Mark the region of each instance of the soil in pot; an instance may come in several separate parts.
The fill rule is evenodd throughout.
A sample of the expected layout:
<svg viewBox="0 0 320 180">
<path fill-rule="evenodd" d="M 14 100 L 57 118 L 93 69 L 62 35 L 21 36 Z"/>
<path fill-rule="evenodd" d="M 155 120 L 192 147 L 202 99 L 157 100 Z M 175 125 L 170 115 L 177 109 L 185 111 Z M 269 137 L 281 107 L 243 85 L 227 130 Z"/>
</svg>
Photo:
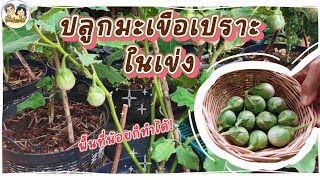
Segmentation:
<svg viewBox="0 0 320 180">
<path fill-rule="evenodd" d="M 280 61 L 278 61 L 273 58 L 265 56 L 258 56 L 256 55 L 248 56 L 248 60 L 255 61 L 263 61 L 272 62 L 283 65 L 287 66 L 290 70 L 291 69 L 295 66 L 293 65 L 287 65 L 286 62 L 286 49 L 284 48 L 279 49 L 277 48 L 273 48 L 268 54 L 274 55 L 280 59 Z M 289 62 L 291 62 L 297 58 L 299 55 L 300 57 L 301 52 L 291 51 L 288 58 Z M 258 53 L 262 53 L 264 52 L 263 50 L 259 50 Z M 302 59 L 307 55 L 304 55 L 300 58 Z"/>
<path fill-rule="evenodd" d="M 13 90 L 18 88 L 29 84 L 35 81 L 36 80 L 32 80 L 29 76 L 26 69 L 21 65 L 11 65 L 10 68 L 9 72 L 10 72 L 8 81 L 9 83 L 9 84 Z M 37 78 L 38 79 L 43 76 L 44 72 L 45 74 L 44 70 L 38 67 L 29 67 Z M 3 91 L 5 91 L 9 90 L 7 86 L 5 84 L 3 87 Z"/>
<path fill-rule="evenodd" d="M 39 154 L 46 153 L 51 153 L 66 150 L 73 147 L 78 144 L 70 144 L 68 140 L 68 135 L 66 121 L 64 114 L 63 104 L 60 100 L 55 103 L 55 118 L 52 125 L 48 124 L 49 105 L 48 104 L 41 108 L 36 109 L 17 114 L 14 116 L 9 117 L 3 125 L 3 135 L 4 135 L 14 140 L 21 148 L 24 153 L 35 153 Z M 87 104 L 71 101 L 69 103 L 72 117 L 75 138 L 75 142 L 79 141 L 81 134 L 91 134 L 100 130 L 104 124 L 104 112 Z M 14 145 L 3 139 L 3 148 L 13 151 L 18 151 Z"/>
</svg>

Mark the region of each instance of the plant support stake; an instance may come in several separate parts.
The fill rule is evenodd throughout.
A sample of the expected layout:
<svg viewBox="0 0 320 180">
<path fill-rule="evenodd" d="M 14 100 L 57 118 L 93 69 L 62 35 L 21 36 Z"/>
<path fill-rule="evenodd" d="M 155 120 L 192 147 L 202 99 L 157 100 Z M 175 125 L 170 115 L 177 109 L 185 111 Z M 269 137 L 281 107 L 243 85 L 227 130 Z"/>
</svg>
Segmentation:
<svg viewBox="0 0 320 180">
<path fill-rule="evenodd" d="M 74 144 L 74 136 L 72 120 L 70 111 L 68 98 L 66 90 L 61 90 L 63 105 L 65 113 L 65 117 L 67 121 L 68 139 L 70 144 Z M 56 49 L 54 49 L 54 58 L 56 69 L 59 70 L 60 68 L 59 54 L 58 53 Z"/>
<path fill-rule="evenodd" d="M 115 157 L 114 155 L 114 160 L 112 168 L 111 173 L 117 173 L 118 165 L 122 149 L 123 145 L 122 143 L 118 143 L 116 146 Z M 128 106 L 127 104 L 123 104 L 122 111 L 122 115 L 120 121 L 122 130 L 124 130 L 125 127 L 127 114 L 128 110 Z"/>
<path fill-rule="evenodd" d="M 37 78 L 32 71 L 29 66 L 25 59 L 18 50 L 16 53 L 15 51 L 15 54 L 22 64 L 27 71 L 28 74 L 32 80 L 36 80 Z"/>
</svg>

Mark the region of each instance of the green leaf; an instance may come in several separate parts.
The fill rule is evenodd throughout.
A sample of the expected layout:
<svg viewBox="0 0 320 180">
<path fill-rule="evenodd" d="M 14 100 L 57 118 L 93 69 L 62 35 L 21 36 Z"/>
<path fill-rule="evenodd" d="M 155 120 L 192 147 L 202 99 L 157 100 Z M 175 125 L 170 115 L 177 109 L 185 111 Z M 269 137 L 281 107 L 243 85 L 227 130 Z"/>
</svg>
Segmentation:
<svg viewBox="0 0 320 180">
<path fill-rule="evenodd" d="M 99 55 L 95 54 L 86 54 L 86 53 L 84 54 L 80 53 L 75 47 L 74 49 L 75 53 L 77 54 L 80 60 L 84 66 L 90 66 L 88 65 L 96 63 L 100 63 L 103 61 L 101 60 L 95 60 L 95 58 Z"/>
<path fill-rule="evenodd" d="M 182 88 L 178 86 L 176 91 L 170 95 L 172 101 L 178 104 L 178 106 L 187 106 L 192 112 L 194 109 L 195 95 L 191 93 L 186 89 Z"/>
<path fill-rule="evenodd" d="M 153 151 L 151 157 L 154 161 L 159 162 L 166 160 L 168 160 L 171 155 L 176 152 L 175 146 L 175 142 L 173 140 L 169 139 L 164 139 L 166 140 L 160 140 L 163 141 L 155 146 Z"/>
<path fill-rule="evenodd" d="M 113 41 L 103 41 L 103 42 L 98 40 L 97 43 L 98 45 L 103 46 L 107 46 L 109 47 L 122 49 L 126 46 L 131 44 L 135 44 L 135 42 L 133 41 L 121 41 L 117 40 Z"/>
<path fill-rule="evenodd" d="M 108 6 L 91 6 L 93 7 L 88 7 L 89 9 L 98 11 L 99 10 L 108 11 L 110 10 L 106 7 Z"/>
<path fill-rule="evenodd" d="M 315 160 L 318 155 L 318 146 L 316 142 L 315 144 L 310 151 L 310 152 L 307 153 L 305 157 L 298 162 L 298 163 L 286 166 L 289 168 L 294 168 L 298 170 L 298 172 L 303 173 L 310 173 L 314 172 L 315 168 L 316 162 Z"/>
<path fill-rule="evenodd" d="M 197 82 L 197 78 L 188 78 L 185 74 L 181 74 L 178 78 L 172 78 L 168 77 L 168 81 L 171 83 L 184 88 L 190 88 L 194 86 Z"/>
<path fill-rule="evenodd" d="M 207 69 L 204 69 L 201 73 L 199 80 L 201 86 L 208 78 L 209 78 L 214 70 L 212 69 L 209 70 L 209 72 L 207 72 Z"/>
<path fill-rule="evenodd" d="M 49 76 L 47 76 L 37 82 L 36 87 L 39 88 L 43 88 L 44 90 L 49 91 L 52 87 L 53 83 L 53 79 Z"/>
<path fill-rule="evenodd" d="M 230 11 L 229 9 L 224 9 L 218 8 L 220 9 L 211 9 L 205 12 L 204 15 L 205 16 L 210 16 L 214 15 L 225 16 L 229 15 Z"/>
<path fill-rule="evenodd" d="M 172 39 L 172 40 L 168 42 L 164 42 L 162 39 L 158 39 L 158 44 L 160 52 L 161 53 L 165 55 L 166 54 L 173 53 L 175 46 L 181 45 L 184 43 L 179 42 L 174 39 Z"/>
<path fill-rule="evenodd" d="M 178 161 L 178 163 L 182 165 L 186 168 L 189 169 L 193 169 L 198 171 L 199 169 L 199 159 L 197 155 L 194 152 L 190 146 L 187 146 L 183 144 L 180 144 L 176 149 L 176 153 Z"/>
<path fill-rule="evenodd" d="M 94 67 L 97 73 L 100 78 L 107 78 L 108 82 L 110 82 L 112 85 L 121 83 L 122 82 L 125 80 L 121 74 L 115 68 L 111 66 L 107 66 L 101 63 L 97 64 L 94 64 Z"/>
<path fill-rule="evenodd" d="M 165 142 L 166 139 L 163 137 L 162 137 L 157 140 L 158 141 L 153 142 L 151 146 L 153 148 L 150 150 L 154 151 L 155 147 L 160 144 Z"/>
<path fill-rule="evenodd" d="M 120 49 L 116 51 L 112 53 L 112 54 L 107 57 L 107 65 L 110 66 L 111 66 L 113 62 L 118 60 L 122 59 L 124 55 L 124 50 L 122 49 Z"/>
<path fill-rule="evenodd" d="M 3 52 L 6 53 L 11 53 L 15 52 L 19 50 L 28 50 L 28 46 L 32 44 L 40 38 L 38 34 L 35 33 L 31 30 L 27 31 L 25 27 L 21 27 L 23 28 L 13 29 L 3 29 L 2 34 L 3 32 Z"/>
<path fill-rule="evenodd" d="M 36 24 L 41 26 L 43 29 L 51 33 L 58 33 L 60 31 L 59 22 L 63 17 L 66 17 L 70 15 L 65 11 L 61 11 L 61 10 L 57 12 L 56 12 L 48 17 L 47 18 L 46 20 L 42 20 L 45 19 L 45 18 L 38 20 L 35 21 Z"/>
<path fill-rule="evenodd" d="M 83 16 L 90 16 L 88 12 L 80 12 L 80 14 L 78 15 Z"/>
<path fill-rule="evenodd" d="M 35 21 L 34 19 L 29 19 L 25 26 L 27 31 L 31 30 Z"/>
<path fill-rule="evenodd" d="M 211 152 L 209 150 L 208 155 L 214 159 L 215 160 L 212 160 L 209 158 L 207 156 L 203 164 L 204 169 L 208 172 L 216 171 L 223 172 L 230 172 L 235 171 L 250 172 L 248 171 L 233 165 L 229 162 L 228 161 L 217 156 Z"/>
<path fill-rule="evenodd" d="M 253 14 L 254 10 L 252 7 L 240 7 L 236 8 L 231 9 L 231 11 L 230 12 L 232 17 L 234 18 L 245 17 L 249 17 Z"/>
<path fill-rule="evenodd" d="M 48 19 L 52 16 L 58 12 L 63 10 L 63 8 L 53 8 L 48 11 L 44 13 L 40 16 L 39 17 L 38 19 L 43 20 L 44 20 L 44 21 Z"/>
<path fill-rule="evenodd" d="M 224 45 L 224 51 L 228 52 L 229 51 L 230 51 L 235 48 L 238 47 L 242 46 L 245 42 L 243 41 L 242 40 L 239 36 L 236 36 L 234 40 L 229 42 L 225 42 Z"/>
<path fill-rule="evenodd" d="M 36 92 L 32 94 L 28 99 L 17 105 L 17 112 L 19 112 L 23 111 L 23 110 L 28 108 L 32 108 L 33 110 L 38 108 L 44 106 L 46 103 L 45 99 L 42 93 L 38 92 Z"/>
</svg>

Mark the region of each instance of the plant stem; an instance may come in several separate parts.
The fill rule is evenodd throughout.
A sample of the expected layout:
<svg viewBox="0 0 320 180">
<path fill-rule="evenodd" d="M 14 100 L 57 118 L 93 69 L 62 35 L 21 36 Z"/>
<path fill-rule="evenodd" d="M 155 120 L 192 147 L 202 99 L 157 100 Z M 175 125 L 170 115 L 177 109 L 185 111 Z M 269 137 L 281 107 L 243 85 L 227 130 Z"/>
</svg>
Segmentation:
<svg viewBox="0 0 320 180">
<path fill-rule="evenodd" d="M 53 48 L 55 47 L 49 44 L 43 43 L 36 42 L 38 43 L 34 43 L 35 46 L 39 45 L 41 46 Z"/>
<path fill-rule="evenodd" d="M 157 98 L 157 95 L 155 91 L 156 91 L 154 86 L 152 89 L 152 91 L 153 97 L 151 105 L 151 125 L 154 126 L 155 114 L 155 106 Z M 155 139 L 155 135 L 151 135 L 150 138 L 150 144 L 147 157 L 147 163 L 148 161 L 146 172 L 149 173 L 151 172 L 151 164 L 150 164 L 151 162 L 152 148 L 151 149 L 153 142 L 154 144 Z"/>
<path fill-rule="evenodd" d="M 24 57 L 23 57 L 19 51 L 15 52 L 15 54 L 22 64 L 27 71 L 27 72 L 29 76 L 32 80 L 36 80 L 37 78 L 32 71 L 29 66 L 27 62 Z"/>
<path fill-rule="evenodd" d="M 210 67 L 214 64 L 215 64 L 217 59 L 221 53 L 224 49 L 225 48 L 225 44 L 223 41 L 222 43 L 216 51 L 215 47 L 214 50 L 211 60 L 210 58 L 209 67 Z"/>
<path fill-rule="evenodd" d="M 121 133 L 122 133 L 122 131 L 119 120 L 116 114 L 115 108 L 112 98 L 111 94 L 109 92 L 105 87 L 101 81 L 98 77 L 94 77 L 98 85 L 104 92 L 107 98 L 112 117 L 113 118 L 118 131 Z M 60 53 L 62 53 L 64 55 L 68 54 L 62 47 L 57 45 L 53 42 L 43 35 L 39 28 L 38 28 L 34 23 L 33 28 L 36 32 L 42 39 L 43 40 L 54 47 L 56 47 Z M 127 141 L 126 142 L 124 139 L 123 144 L 126 150 L 132 159 L 135 164 L 142 173 L 146 173 L 145 172 L 135 155 L 132 151 Z M 76 67 L 77 68 L 85 74 L 87 78 L 91 79 L 93 78 L 89 70 L 78 63 L 73 57 L 69 55 L 68 58 Z"/>
<path fill-rule="evenodd" d="M 271 40 L 269 44 L 265 50 L 264 53 L 269 53 L 269 52 L 272 48 L 276 38 L 279 31 L 278 29 L 277 31 L 273 32 L 273 34 Z"/>
<path fill-rule="evenodd" d="M 49 103 L 49 108 L 50 112 L 49 117 L 49 123 L 50 125 L 53 124 L 54 116 L 54 101 L 55 87 L 56 87 L 55 84 L 55 79 L 53 76 L 53 79 L 52 86 L 50 90 Z"/>
<path fill-rule="evenodd" d="M 72 120 L 70 111 L 68 98 L 66 90 L 63 90 L 61 89 L 63 105 L 65 113 L 65 117 L 67 121 L 68 139 L 70 144 L 74 144 L 74 136 Z M 57 70 L 60 70 L 60 64 L 59 55 L 56 49 L 54 49 L 54 57 L 55 65 Z"/>
<path fill-rule="evenodd" d="M 170 170 L 170 173 L 174 173 L 175 170 L 178 163 L 178 161 L 177 157 L 176 157 Z"/>
<path fill-rule="evenodd" d="M 93 78 L 96 78 L 96 82 L 99 87 L 103 90 L 107 98 L 108 103 L 111 111 L 111 115 L 114 120 L 114 122 L 119 133 L 122 133 L 122 129 L 114 107 L 115 107 L 112 99 L 112 95 L 110 93 L 105 87 L 99 78 L 95 77 Z M 139 162 L 135 155 L 132 151 L 127 141 L 125 140 L 124 139 L 123 144 L 126 150 L 132 159 L 134 163 L 140 171 L 141 173 L 145 173 L 144 169 L 143 168 Z"/>
<path fill-rule="evenodd" d="M 3 73 L 4 79 L 7 83 L 9 79 L 9 76 L 5 67 L 3 67 Z"/>
</svg>

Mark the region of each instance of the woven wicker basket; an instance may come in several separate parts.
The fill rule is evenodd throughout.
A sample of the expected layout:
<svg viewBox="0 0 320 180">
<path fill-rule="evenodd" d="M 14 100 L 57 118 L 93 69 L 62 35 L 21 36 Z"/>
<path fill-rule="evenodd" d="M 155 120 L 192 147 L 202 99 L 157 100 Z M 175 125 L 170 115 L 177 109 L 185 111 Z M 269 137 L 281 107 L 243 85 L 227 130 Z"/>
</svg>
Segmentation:
<svg viewBox="0 0 320 180">
<path fill-rule="evenodd" d="M 259 163 L 275 163 L 287 160 L 296 155 L 306 143 L 314 128 L 317 116 L 313 106 L 305 107 L 301 105 L 299 100 L 301 89 L 300 84 L 293 78 L 289 76 L 290 72 L 289 70 L 277 64 L 262 62 L 242 62 L 228 65 L 215 71 L 204 87 L 199 89 L 196 102 L 202 104 L 202 108 L 195 108 L 195 116 L 198 128 L 199 130 L 199 121 L 205 127 L 206 131 L 201 133 L 200 134 L 203 139 L 210 143 L 215 145 L 208 148 L 212 151 L 223 151 L 226 153 L 219 153 L 226 159 L 232 157 L 241 161 L 234 161 L 236 166 L 237 165 L 241 167 L 241 162 L 249 162 L 248 166 L 251 167 L 250 162 Z M 255 152 L 248 150 L 244 147 L 240 147 L 230 144 L 217 130 L 217 121 L 220 111 L 225 107 L 227 102 L 230 97 L 235 95 L 244 97 L 244 91 L 254 86 L 264 82 L 271 83 L 274 87 L 276 92 L 275 96 L 278 96 L 284 98 L 288 109 L 292 110 L 298 114 L 300 120 L 300 124 L 308 123 L 308 126 L 296 132 L 294 139 L 286 146 L 282 148 L 273 148 L 271 147 Z M 283 167 L 287 164 L 283 164 L 278 166 L 279 169 L 282 165 Z M 306 149 L 310 149 L 314 143 L 309 147 Z M 269 169 L 278 169 L 270 167 Z M 202 135 L 206 136 L 204 139 Z"/>
</svg>

